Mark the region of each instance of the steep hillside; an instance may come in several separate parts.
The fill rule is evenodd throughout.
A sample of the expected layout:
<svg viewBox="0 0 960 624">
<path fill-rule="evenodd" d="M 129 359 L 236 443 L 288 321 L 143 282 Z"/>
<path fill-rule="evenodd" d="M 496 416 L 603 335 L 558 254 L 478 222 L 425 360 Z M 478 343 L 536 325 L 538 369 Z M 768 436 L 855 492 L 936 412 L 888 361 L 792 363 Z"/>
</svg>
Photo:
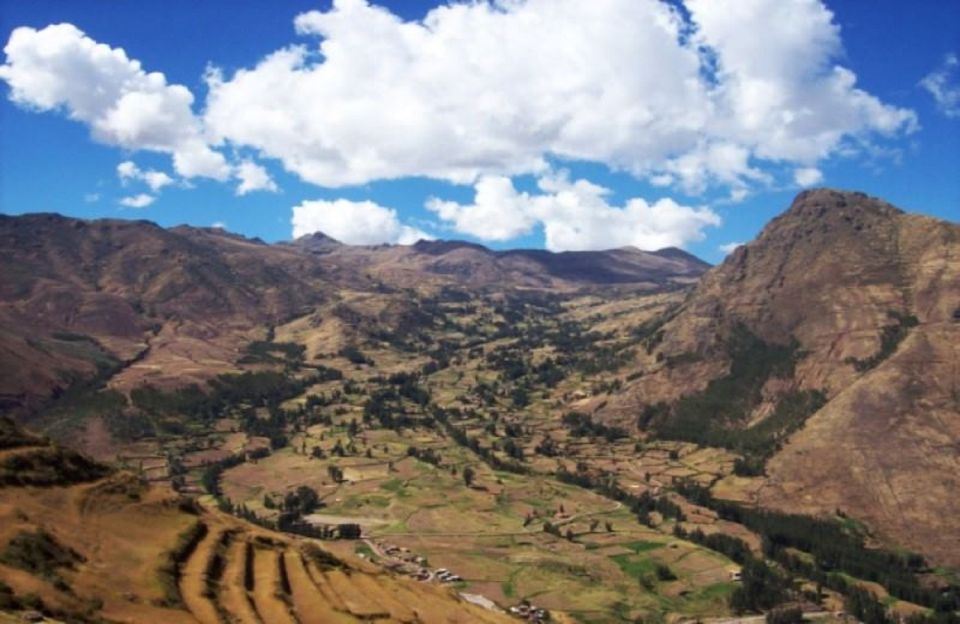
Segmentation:
<svg viewBox="0 0 960 624">
<path fill-rule="evenodd" d="M 960 351 L 960 325 L 953 316 L 960 305 L 960 226 L 901 211 L 885 202 L 857 193 L 818 190 L 801 193 L 787 212 L 772 221 L 755 241 L 736 250 L 723 264 L 708 272 L 682 305 L 675 309 L 647 340 L 649 355 L 640 363 L 640 377 L 600 410 L 606 418 L 622 422 L 636 421 L 655 434 L 738 449 L 754 462 L 740 474 L 761 474 L 763 461 L 772 455 L 763 479 L 721 485 L 727 494 L 782 509 L 820 514 L 842 512 L 865 523 L 884 538 L 916 549 L 936 560 L 960 563 L 960 503 L 948 493 L 960 489 Z"/>
<path fill-rule="evenodd" d="M 238 348 L 263 334 L 264 328 L 323 299 L 323 285 L 329 282 L 322 269 L 304 255 L 212 231 L 184 229 L 165 230 L 151 223 L 105 220 L 89 222 L 41 214 L 16 217 L 0 216 L 0 262 L 5 268 L 0 284 L 0 400 L 9 407 L 33 408 L 53 391 L 62 391 L 79 380 L 97 375 L 107 378 L 121 369 L 132 385 L 147 377 L 159 382 L 209 376 L 235 359 Z"/>
</svg>

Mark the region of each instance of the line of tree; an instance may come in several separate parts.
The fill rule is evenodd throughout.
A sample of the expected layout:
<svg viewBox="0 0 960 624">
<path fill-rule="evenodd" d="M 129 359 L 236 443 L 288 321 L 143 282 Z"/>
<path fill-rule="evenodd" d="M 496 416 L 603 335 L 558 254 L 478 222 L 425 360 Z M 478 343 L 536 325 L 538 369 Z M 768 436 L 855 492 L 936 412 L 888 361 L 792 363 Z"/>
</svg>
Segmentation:
<svg viewBox="0 0 960 624">
<path fill-rule="evenodd" d="M 923 557 L 917 554 L 905 554 L 867 547 L 863 535 L 835 520 L 750 508 L 713 498 L 708 489 L 693 483 L 685 482 L 677 485 L 677 491 L 691 502 L 715 510 L 720 518 L 741 524 L 760 535 L 763 540 L 764 554 L 798 575 L 807 578 L 843 593 L 849 587 L 840 573 L 882 585 L 895 597 L 945 612 L 957 610 L 960 606 L 960 587 L 932 588 L 922 583 L 918 576 L 927 572 L 928 567 Z M 813 555 L 814 561 L 793 555 L 794 549 Z"/>
<path fill-rule="evenodd" d="M 563 424 L 567 427 L 571 435 L 578 437 L 602 437 L 610 442 L 628 437 L 628 433 L 623 429 L 618 427 L 605 425 L 602 423 L 593 421 L 590 415 L 572 411 L 564 415 L 562 420 Z"/>
</svg>

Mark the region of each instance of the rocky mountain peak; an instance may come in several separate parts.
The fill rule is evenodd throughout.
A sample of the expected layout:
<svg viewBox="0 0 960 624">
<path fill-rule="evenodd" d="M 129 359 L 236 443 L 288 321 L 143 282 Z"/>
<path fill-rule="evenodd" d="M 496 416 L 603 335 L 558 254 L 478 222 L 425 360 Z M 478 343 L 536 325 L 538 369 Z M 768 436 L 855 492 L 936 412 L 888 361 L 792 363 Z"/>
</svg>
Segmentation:
<svg viewBox="0 0 960 624">
<path fill-rule="evenodd" d="M 850 192 L 821 188 L 801 192 L 794 200 L 788 210 L 768 224 L 758 238 L 758 242 L 801 238 L 809 242 L 833 243 L 838 238 L 876 230 L 891 223 L 904 212 L 884 201 L 859 192 Z"/>
<path fill-rule="evenodd" d="M 318 231 L 298 238 L 291 244 L 301 249 L 313 253 L 327 253 L 343 246 L 341 242 L 322 232 Z"/>
<path fill-rule="evenodd" d="M 419 253 L 436 256 L 446 254 L 457 250 L 464 249 L 476 251 L 482 253 L 489 254 L 490 250 L 479 244 L 469 242 L 460 240 L 419 240 L 412 246 L 413 250 Z"/>
</svg>

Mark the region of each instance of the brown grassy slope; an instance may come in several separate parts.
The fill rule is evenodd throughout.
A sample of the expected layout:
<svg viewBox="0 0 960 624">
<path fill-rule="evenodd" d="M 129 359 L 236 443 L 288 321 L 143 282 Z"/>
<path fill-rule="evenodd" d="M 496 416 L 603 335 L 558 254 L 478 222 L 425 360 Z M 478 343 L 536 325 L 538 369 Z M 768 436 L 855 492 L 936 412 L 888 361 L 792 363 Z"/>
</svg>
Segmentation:
<svg viewBox="0 0 960 624">
<path fill-rule="evenodd" d="M 798 432 L 768 466 L 769 481 L 759 494 L 759 504 L 789 511 L 828 515 L 840 510 L 879 532 L 879 537 L 922 553 L 935 562 L 960 567 L 960 474 L 960 346 L 956 328 L 943 324 L 919 327 L 889 360 L 843 390 Z"/>
<path fill-rule="evenodd" d="M 295 620 L 287 603 L 281 599 L 278 572 L 278 552 L 272 548 L 254 548 L 254 580 L 253 597 L 256 608 L 265 622 L 270 622 L 294 624 Z"/>
<path fill-rule="evenodd" d="M 259 624 L 260 620 L 245 586 L 245 557 L 247 541 L 239 539 L 234 539 L 229 548 L 226 557 L 227 562 L 223 573 L 219 598 L 221 604 L 230 617 L 240 624 Z"/>
<path fill-rule="evenodd" d="M 926 554 L 934 561 L 960 566 L 960 503 L 955 495 L 960 489 L 960 324 L 952 319 L 953 311 L 960 308 L 960 226 L 913 215 L 898 218 L 897 247 L 902 279 L 900 293 L 909 310 L 919 318 L 920 323 L 893 356 L 838 393 L 836 399 L 812 419 L 770 465 L 771 487 L 762 491 L 762 502 L 773 506 L 827 514 L 837 507 L 864 521 L 887 537 Z"/>
<path fill-rule="evenodd" d="M 285 564 L 291 587 L 291 594 L 298 619 L 304 624 L 333 624 L 339 622 L 352 622 L 354 619 L 341 611 L 337 612 L 322 592 L 318 591 L 307 571 L 301 554 L 291 550 L 284 554 Z"/>
<path fill-rule="evenodd" d="M 0 569 L 0 579 L 13 587 L 17 594 L 36 593 L 47 605 L 73 613 L 84 612 L 89 600 L 102 600 L 101 614 L 106 618 L 122 621 L 194 621 L 188 613 L 155 606 L 163 600 L 163 592 L 157 580 L 157 566 L 164 552 L 191 520 L 169 497 L 153 491 L 140 491 L 139 486 L 124 481 L 122 475 L 88 485 L 41 488 L 0 488 L 0 543 L 6 544 L 14 533 L 44 528 L 60 543 L 80 553 L 86 560 L 75 569 L 60 572 L 71 589 L 69 593 L 58 590 L 46 579 Z"/>
<path fill-rule="evenodd" d="M 337 612 L 335 621 L 357 621 L 370 611 L 364 595 L 390 595 L 401 584 L 411 599 L 404 605 L 389 604 L 378 611 L 403 615 L 405 608 L 417 611 L 422 622 L 507 622 L 507 618 L 467 604 L 447 590 L 393 577 L 366 562 L 326 558 L 333 569 L 320 570 L 314 562 L 314 576 L 333 576 L 332 586 L 358 604 L 328 599 L 311 576 L 296 569 L 287 589 L 282 579 L 286 563 L 310 556 L 304 540 L 273 533 L 214 511 L 199 510 L 165 489 L 145 486 L 130 474 L 91 472 L 84 476 L 70 470 L 60 472 L 73 477 L 57 485 L 44 487 L 0 485 L 0 577 L 19 597 L 36 594 L 49 611 L 70 618 L 87 617 L 122 622 L 218 622 L 218 613 L 235 613 L 239 622 L 311 621 L 309 617 L 296 618 L 296 605 L 328 604 Z M 45 533 L 68 558 L 70 566 L 9 556 L 11 540 Z M 18 436 L 5 420 L 0 437 L 8 447 L 0 453 L 32 453 L 57 450 L 30 436 Z M 222 531 L 230 531 L 233 540 L 223 552 L 222 575 L 208 577 L 213 569 L 208 565 Z M 193 549 L 182 549 L 181 537 L 200 522 L 209 529 Z M 172 576 L 160 574 L 171 553 L 178 553 L 179 572 Z M 246 570 L 246 545 L 254 546 L 253 568 Z M 252 603 L 244 583 L 251 579 Z M 59 472 L 48 465 L 43 474 Z"/>
<path fill-rule="evenodd" d="M 181 596 L 186 607 L 201 624 L 219 624 L 219 619 L 215 605 L 205 593 L 205 584 L 207 568 L 222 535 L 223 529 L 216 528 L 208 531 L 206 535 L 197 546 L 195 551 L 183 567 L 179 584 Z"/>
<path fill-rule="evenodd" d="M 311 257 L 287 248 L 270 246 L 212 231 L 184 228 L 166 230 L 148 222 L 111 220 L 81 221 L 56 215 L 40 214 L 0 218 L 0 338 L 0 370 L 13 374 L 0 376 L 0 400 L 10 407 L 35 405 L 55 388 L 64 386 L 64 374 L 72 371 L 85 377 L 96 371 L 93 355 L 81 349 L 91 341 L 122 361 L 142 359 L 124 374 L 140 380 L 148 370 L 158 373 L 151 380 L 161 382 L 176 374 L 150 366 L 177 351 L 188 359 L 195 350 L 204 361 L 234 361 L 238 347 L 261 335 L 265 325 L 291 316 L 321 300 L 328 277 Z"/>
<path fill-rule="evenodd" d="M 956 346 L 960 341 L 960 324 L 951 319 L 960 302 L 960 225 L 905 213 L 886 203 L 860 194 L 822 189 L 801 193 L 787 212 L 772 221 L 755 241 L 737 250 L 721 265 L 708 272 L 673 319 L 665 325 L 663 342 L 649 358 L 642 376 L 611 401 L 603 412 L 608 419 L 631 422 L 645 404 L 674 399 L 704 387 L 708 380 L 724 373 L 728 362 L 721 338 L 740 322 L 768 342 L 784 344 L 795 337 L 804 355 L 786 386 L 824 390 L 831 400 L 771 463 L 768 487 L 762 490 L 761 502 L 787 510 L 832 514 L 839 507 L 893 541 L 912 546 L 936 561 L 959 563 L 960 516 L 952 488 L 955 493 L 960 422 L 957 388 L 960 383 Z M 919 324 L 893 355 L 869 371 L 857 370 L 851 360 L 866 360 L 880 353 L 884 327 L 894 323 L 889 311 L 917 317 Z M 686 355 L 690 361 L 669 367 L 667 359 Z"/>
</svg>

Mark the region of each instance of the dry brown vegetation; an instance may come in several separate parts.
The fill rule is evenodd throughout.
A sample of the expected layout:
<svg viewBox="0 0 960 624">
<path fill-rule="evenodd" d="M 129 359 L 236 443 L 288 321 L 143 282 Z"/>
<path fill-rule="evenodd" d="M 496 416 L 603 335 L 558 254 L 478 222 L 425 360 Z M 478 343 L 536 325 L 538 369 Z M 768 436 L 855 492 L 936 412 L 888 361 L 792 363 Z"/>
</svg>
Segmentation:
<svg viewBox="0 0 960 624">
<path fill-rule="evenodd" d="M 0 577 L 18 600 L 56 617 L 137 622 L 196 622 L 214 624 L 225 622 L 365 622 L 374 614 L 382 622 L 498 622 L 506 619 L 458 600 L 452 593 L 398 579 L 347 554 L 342 558 L 322 557 L 322 564 L 315 562 L 316 547 L 302 540 L 269 532 L 221 513 L 202 509 L 163 488 L 146 486 L 130 474 L 90 475 L 81 481 L 43 487 L 10 485 L 0 488 L 0 542 L 10 553 L 16 541 L 43 534 L 45 551 L 28 551 L 0 562 Z M 405 591 L 412 608 L 397 600 L 397 591 Z"/>
</svg>

